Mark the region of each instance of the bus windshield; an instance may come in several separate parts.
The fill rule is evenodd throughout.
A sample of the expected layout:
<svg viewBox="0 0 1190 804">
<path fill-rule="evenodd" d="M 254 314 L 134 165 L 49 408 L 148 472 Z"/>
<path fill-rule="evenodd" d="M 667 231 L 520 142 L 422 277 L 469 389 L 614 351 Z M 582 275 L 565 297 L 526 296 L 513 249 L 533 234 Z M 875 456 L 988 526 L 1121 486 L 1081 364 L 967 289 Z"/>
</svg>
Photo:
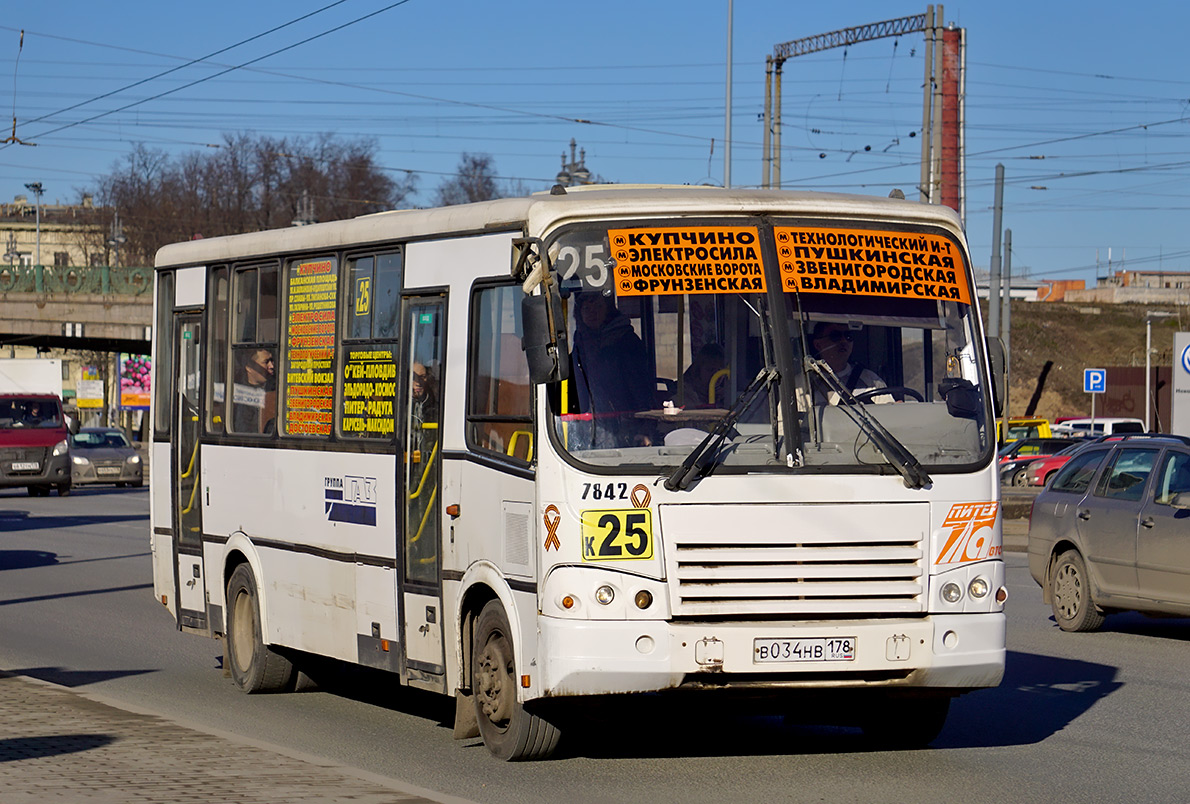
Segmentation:
<svg viewBox="0 0 1190 804">
<path fill-rule="evenodd" d="M 565 455 L 585 466 L 623 471 L 670 471 L 698 448 L 764 368 L 776 369 L 775 376 L 733 420 L 713 459 L 717 472 L 787 471 L 826 465 L 842 471 L 888 472 L 905 452 L 929 471 L 961 471 L 990 458 L 988 387 L 964 256 L 958 241 L 937 230 L 889 231 L 852 224 L 744 219 L 682 220 L 575 225 L 561 230 L 548 242 L 551 260 L 560 277 L 570 328 L 571 376 L 551 398 L 553 438 Z"/>
</svg>

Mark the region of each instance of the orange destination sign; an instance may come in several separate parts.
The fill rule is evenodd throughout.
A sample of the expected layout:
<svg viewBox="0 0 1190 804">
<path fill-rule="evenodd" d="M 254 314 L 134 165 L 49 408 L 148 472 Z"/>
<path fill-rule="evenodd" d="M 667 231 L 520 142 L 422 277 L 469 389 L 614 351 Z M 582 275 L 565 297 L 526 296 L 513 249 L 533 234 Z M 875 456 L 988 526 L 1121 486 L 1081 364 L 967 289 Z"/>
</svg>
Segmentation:
<svg viewBox="0 0 1190 804">
<path fill-rule="evenodd" d="M 654 295 L 748 293 L 764 292 L 766 287 L 757 226 L 731 227 L 684 227 L 609 229 L 608 235 L 615 266 L 616 293 L 620 296 Z"/>
<path fill-rule="evenodd" d="M 942 235 L 914 232 L 832 229 L 801 227 L 776 227 L 774 231 L 783 287 L 788 292 L 878 296 L 899 298 L 948 300 L 971 304 L 971 297 L 961 251 L 953 241 Z"/>
</svg>

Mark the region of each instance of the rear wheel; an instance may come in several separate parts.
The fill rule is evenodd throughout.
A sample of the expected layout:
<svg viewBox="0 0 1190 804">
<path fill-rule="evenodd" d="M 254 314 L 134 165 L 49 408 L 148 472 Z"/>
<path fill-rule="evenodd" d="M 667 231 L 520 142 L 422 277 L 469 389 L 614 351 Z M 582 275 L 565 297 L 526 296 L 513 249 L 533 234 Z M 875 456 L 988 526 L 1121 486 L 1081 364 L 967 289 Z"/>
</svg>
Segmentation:
<svg viewBox="0 0 1190 804">
<path fill-rule="evenodd" d="M 527 712 L 517 700 L 517 680 L 511 632 L 502 605 L 497 601 L 489 601 L 481 611 L 474 630 L 473 698 L 480 732 L 485 744 L 494 756 L 506 760 L 534 760 L 547 758 L 556 748 L 560 735 L 556 727 L 538 716 Z"/>
<path fill-rule="evenodd" d="M 1051 604 L 1056 622 L 1062 630 L 1074 632 L 1094 631 L 1104 623 L 1104 616 L 1097 610 L 1092 597 L 1088 573 L 1081 555 L 1074 549 L 1060 555 L 1052 570 L 1050 578 L 1050 590 Z"/>
<path fill-rule="evenodd" d="M 229 580 L 227 590 L 227 619 L 225 641 L 225 661 L 235 684 L 246 693 L 266 693 L 292 690 L 297 672 L 291 662 L 265 645 L 263 638 L 256 581 L 249 565 L 243 562 L 235 568 Z"/>
<path fill-rule="evenodd" d="M 945 724 L 950 704 L 950 696 L 923 696 L 919 697 L 894 697 L 879 702 L 865 716 L 861 724 L 865 737 L 879 748 L 898 749 L 923 748 L 937 738 Z"/>
</svg>

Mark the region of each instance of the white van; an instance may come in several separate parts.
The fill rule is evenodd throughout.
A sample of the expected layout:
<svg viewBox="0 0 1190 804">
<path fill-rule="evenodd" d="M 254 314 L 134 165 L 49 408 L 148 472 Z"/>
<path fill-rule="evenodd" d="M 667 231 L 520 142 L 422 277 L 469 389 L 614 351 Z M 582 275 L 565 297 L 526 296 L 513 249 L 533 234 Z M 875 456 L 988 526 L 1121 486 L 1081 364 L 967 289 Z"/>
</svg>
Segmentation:
<svg viewBox="0 0 1190 804">
<path fill-rule="evenodd" d="M 1144 422 L 1140 419 L 1128 418 L 1096 417 L 1096 418 L 1069 419 L 1051 427 L 1053 435 L 1063 437 L 1091 437 L 1127 433 L 1145 433 Z"/>
</svg>

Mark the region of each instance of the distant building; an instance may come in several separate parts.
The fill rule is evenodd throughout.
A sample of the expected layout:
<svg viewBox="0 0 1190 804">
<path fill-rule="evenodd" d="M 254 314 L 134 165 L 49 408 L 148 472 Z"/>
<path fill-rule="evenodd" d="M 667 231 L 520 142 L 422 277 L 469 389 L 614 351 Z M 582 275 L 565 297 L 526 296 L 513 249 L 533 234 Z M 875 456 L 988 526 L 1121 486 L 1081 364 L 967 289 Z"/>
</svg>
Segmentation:
<svg viewBox="0 0 1190 804">
<path fill-rule="evenodd" d="M 1190 303 L 1190 272 L 1157 270 L 1153 271 L 1120 270 L 1108 277 L 1100 278 L 1095 288 L 1066 292 L 1065 301 L 1083 303 L 1106 303 L 1185 304 Z"/>
<path fill-rule="evenodd" d="M 1030 302 L 1053 301 L 1061 300 L 1063 294 L 1073 286 L 1080 288 L 1084 286 L 1083 280 L 1052 280 L 1021 278 L 1013 277 L 1010 283 L 1009 294 L 1011 299 Z M 990 282 L 986 273 L 976 273 L 976 286 L 977 296 L 982 299 L 990 298 Z"/>
<path fill-rule="evenodd" d="M 24 195 L 17 195 L 12 203 L 0 204 L 0 266 L 35 265 L 40 251 L 40 264 L 53 267 L 102 265 L 108 262 L 108 250 L 105 243 L 107 231 L 103 224 L 106 219 L 105 210 L 94 206 L 91 196 L 84 196 L 81 204 L 71 205 L 41 203 L 39 224 L 37 205 Z"/>
</svg>

